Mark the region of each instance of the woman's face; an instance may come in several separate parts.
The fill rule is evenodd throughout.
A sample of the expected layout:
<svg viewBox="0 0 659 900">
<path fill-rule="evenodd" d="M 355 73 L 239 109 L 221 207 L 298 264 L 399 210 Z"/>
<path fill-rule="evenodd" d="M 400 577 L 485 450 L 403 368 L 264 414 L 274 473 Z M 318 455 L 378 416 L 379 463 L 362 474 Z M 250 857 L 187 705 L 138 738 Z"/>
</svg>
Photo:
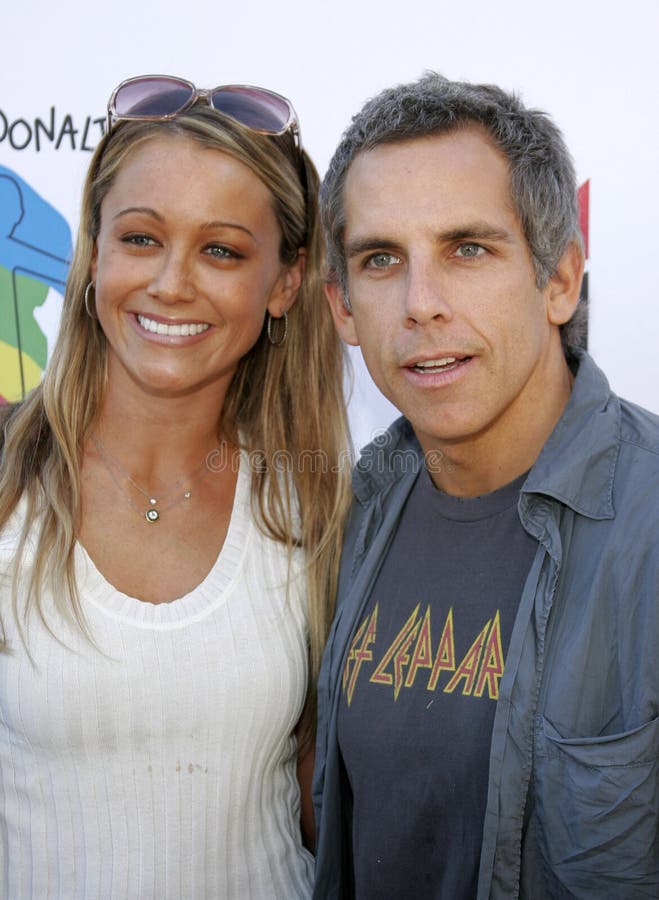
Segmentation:
<svg viewBox="0 0 659 900">
<path fill-rule="evenodd" d="M 208 388 L 222 398 L 240 360 L 254 345 L 262 329 L 266 311 L 277 318 L 292 305 L 301 280 L 302 259 L 288 267 L 279 260 L 281 232 L 273 210 L 271 194 L 261 180 L 246 166 L 226 153 L 203 147 L 188 137 L 167 135 L 147 141 L 127 157 L 101 206 L 101 225 L 94 249 L 92 267 L 98 317 L 108 342 L 109 389 L 123 384 L 134 390 L 160 396 L 186 396 Z"/>
</svg>

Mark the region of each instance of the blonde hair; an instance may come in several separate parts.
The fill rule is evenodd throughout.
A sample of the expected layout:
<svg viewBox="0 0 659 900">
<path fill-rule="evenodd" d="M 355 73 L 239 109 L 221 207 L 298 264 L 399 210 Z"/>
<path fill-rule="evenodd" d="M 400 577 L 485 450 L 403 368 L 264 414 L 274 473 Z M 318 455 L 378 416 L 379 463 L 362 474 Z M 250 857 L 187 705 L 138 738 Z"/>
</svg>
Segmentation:
<svg viewBox="0 0 659 900">
<path fill-rule="evenodd" d="M 76 590 L 73 562 L 81 508 L 80 476 L 83 450 L 103 397 L 106 373 L 106 340 L 98 322 L 85 311 L 84 292 L 89 281 L 93 247 L 100 228 L 101 205 L 126 158 L 141 144 L 163 134 L 178 135 L 231 155 L 249 167 L 269 189 L 282 235 L 280 256 L 283 263 L 293 263 L 302 247 L 306 254 L 305 274 L 296 301 L 290 312 L 285 346 L 272 346 L 264 328 L 254 347 L 242 359 L 228 391 L 222 414 L 222 425 L 264 464 L 252 467 L 252 504 L 273 539 L 306 550 L 311 679 L 301 730 L 307 740 L 312 736 L 316 676 L 333 611 L 343 519 L 348 504 L 347 426 L 342 387 L 344 356 L 322 293 L 323 253 L 317 206 L 318 176 L 308 156 L 296 148 L 290 133 L 276 137 L 256 134 L 200 104 L 171 122 L 123 122 L 97 147 L 85 182 L 78 239 L 67 285 L 59 336 L 41 385 L 6 417 L 0 471 L 0 531 L 24 497 L 27 505 L 13 576 L 12 611 L 21 633 L 34 608 L 47 626 L 42 600 L 44 588 L 50 586 L 58 612 L 84 629 L 84 618 Z M 28 535 L 36 524 L 38 531 L 20 604 L 16 587 L 25 562 Z M 291 479 L 280 477 L 283 459 L 287 461 Z"/>
</svg>

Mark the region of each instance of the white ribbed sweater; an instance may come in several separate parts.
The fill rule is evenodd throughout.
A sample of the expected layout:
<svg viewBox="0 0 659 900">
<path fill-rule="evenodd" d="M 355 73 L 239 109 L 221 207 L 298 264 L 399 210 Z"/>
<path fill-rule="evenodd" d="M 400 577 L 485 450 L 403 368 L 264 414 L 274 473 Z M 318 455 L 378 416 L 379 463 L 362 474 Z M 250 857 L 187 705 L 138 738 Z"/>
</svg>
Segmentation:
<svg viewBox="0 0 659 900">
<path fill-rule="evenodd" d="M 243 457 L 227 538 L 213 570 L 193 592 L 172 603 L 151 605 L 118 593 L 100 574 L 82 548 L 77 548 L 77 574 L 82 601 L 98 649 L 60 621 L 53 624 L 67 646 L 60 644 L 34 619 L 28 644 L 37 668 L 30 663 L 10 618 L 8 586 L 0 581 L 0 610 L 12 652 L 0 654 L 0 897 L 6 900 L 265 900 L 307 898 L 310 894 L 312 858 L 301 845 L 293 728 L 301 712 L 306 686 L 306 626 L 301 559 L 296 559 L 292 589 L 286 594 L 287 564 L 286 549 L 265 537 L 250 519 L 248 467 Z M 0 539 L 0 570 L 17 543 L 14 531 L 8 528 Z"/>
</svg>

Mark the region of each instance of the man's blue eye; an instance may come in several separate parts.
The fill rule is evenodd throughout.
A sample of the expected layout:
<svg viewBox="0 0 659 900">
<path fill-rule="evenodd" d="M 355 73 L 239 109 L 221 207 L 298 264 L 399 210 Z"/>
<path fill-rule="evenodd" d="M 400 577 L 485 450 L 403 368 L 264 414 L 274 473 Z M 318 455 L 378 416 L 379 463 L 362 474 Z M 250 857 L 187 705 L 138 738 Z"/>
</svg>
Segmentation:
<svg viewBox="0 0 659 900">
<path fill-rule="evenodd" d="M 464 258 L 474 258 L 482 255 L 485 251 L 481 246 L 475 243 L 466 243 L 458 246 L 457 254 Z"/>
<path fill-rule="evenodd" d="M 396 256 L 390 253 L 385 253 L 383 252 L 372 255 L 367 261 L 367 266 L 374 268 L 385 268 L 393 264 L 400 262 L 400 259 Z"/>
</svg>

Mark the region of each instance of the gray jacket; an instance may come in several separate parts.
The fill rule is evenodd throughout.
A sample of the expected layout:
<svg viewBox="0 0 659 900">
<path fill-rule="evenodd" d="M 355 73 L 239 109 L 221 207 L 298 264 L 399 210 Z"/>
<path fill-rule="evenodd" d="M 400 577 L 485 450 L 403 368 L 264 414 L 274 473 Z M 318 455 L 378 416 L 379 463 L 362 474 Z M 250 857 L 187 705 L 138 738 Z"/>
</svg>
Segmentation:
<svg viewBox="0 0 659 900">
<path fill-rule="evenodd" d="M 659 898 L 659 418 L 614 396 L 603 374 L 586 354 L 578 354 L 579 367 L 571 398 L 524 484 L 517 509 L 524 528 L 540 542 L 523 591 L 508 650 L 493 729 L 478 891 L 478 899 L 493 898 Z M 337 900 L 352 897 L 349 810 L 337 739 L 337 714 L 344 655 L 423 459 L 408 422 L 400 418 L 380 441 L 367 447 L 353 475 L 355 497 L 344 548 L 337 610 L 319 681 L 319 715 L 314 799 L 318 827 L 315 900 Z"/>
</svg>

